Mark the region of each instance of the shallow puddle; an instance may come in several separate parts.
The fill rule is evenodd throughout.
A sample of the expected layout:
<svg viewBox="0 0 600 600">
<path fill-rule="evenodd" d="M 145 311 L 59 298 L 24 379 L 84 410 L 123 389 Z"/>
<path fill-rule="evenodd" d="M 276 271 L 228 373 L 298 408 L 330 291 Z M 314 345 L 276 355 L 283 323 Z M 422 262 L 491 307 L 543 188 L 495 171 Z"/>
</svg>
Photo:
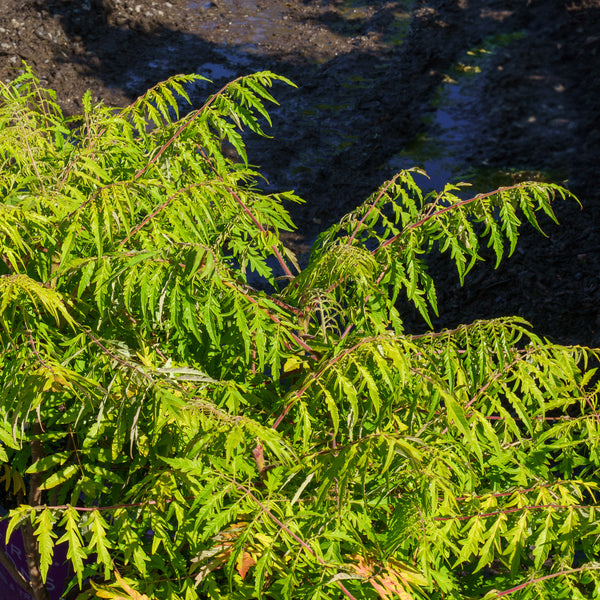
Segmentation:
<svg viewBox="0 0 600 600">
<path fill-rule="evenodd" d="M 388 160 L 387 167 L 397 170 L 418 166 L 426 171 L 427 177 L 416 175 L 415 180 L 425 192 L 442 191 L 446 183 L 469 182 L 473 187 L 458 194 L 465 196 L 474 192 L 482 192 L 526 180 L 547 181 L 558 181 L 562 179 L 561 173 L 526 169 L 496 168 L 483 166 L 473 167 L 468 160 L 469 146 L 476 141 L 482 120 L 486 118 L 478 109 L 478 78 L 497 49 L 521 37 L 521 32 L 510 35 L 496 36 L 485 41 L 483 45 L 468 51 L 461 62 L 455 63 L 436 93 L 432 104 L 434 111 L 425 119 L 426 129 L 400 152 Z"/>
<path fill-rule="evenodd" d="M 229 40 L 240 40 L 236 50 L 252 54 L 260 52 L 261 43 L 269 37 L 276 36 L 281 33 L 280 29 L 290 27 L 286 22 L 288 18 L 281 9 L 281 5 L 277 2 L 258 4 L 252 0 L 219 0 L 218 2 L 190 3 L 190 9 L 194 5 L 201 4 L 204 9 L 208 9 L 214 6 L 220 11 L 233 15 L 222 30 Z M 203 29 L 211 31 L 214 27 L 213 22 L 207 21 L 206 27 L 200 29 L 197 33 L 202 37 Z"/>
</svg>

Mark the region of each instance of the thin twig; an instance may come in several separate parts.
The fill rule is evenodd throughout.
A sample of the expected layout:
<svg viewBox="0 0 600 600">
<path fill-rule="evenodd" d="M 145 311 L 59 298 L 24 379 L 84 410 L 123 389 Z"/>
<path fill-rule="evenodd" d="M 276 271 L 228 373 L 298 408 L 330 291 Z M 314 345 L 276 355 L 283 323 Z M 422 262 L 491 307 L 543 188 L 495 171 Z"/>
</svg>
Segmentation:
<svg viewBox="0 0 600 600">
<path fill-rule="evenodd" d="M 246 487 L 236 482 L 232 482 L 238 489 L 245 492 L 261 509 L 271 519 L 315 558 L 320 565 L 326 568 L 331 568 L 322 558 L 317 555 L 311 547 L 280 520 Z M 356 599 L 347 588 L 343 585 L 341 581 L 337 580 L 336 583 L 343 593 L 351 600 L 356 600 Z"/>
<path fill-rule="evenodd" d="M 400 175 L 400 172 L 390 180 L 380 189 L 379 193 L 365 214 L 362 218 L 357 224 L 353 232 L 347 242 L 347 245 L 351 245 L 356 237 L 356 236 L 366 220 L 371 213 L 376 207 L 378 202 Z"/>
<path fill-rule="evenodd" d="M 550 504 L 530 505 L 515 507 L 482 513 L 477 513 L 469 515 L 458 515 L 433 517 L 433 521 L 443 521 L 454 520 L 463 521 L 475 518 L 484 518 L 520 512 L 525 511 L 551 509 L 565 510 L 572 509 L 579 509 L 600 508 L 596 505 L 568 505 L 554 504 Z"/>
<path fill-rule="evenodd" d="M 568 575 L 580 572 L 592 570 L 600 570 L 600 565 L 588 565 L 582 567 L 571 569 L 567 569 L 554 573 L 534 578 L 524 583 L 509 589 L 497 593 L 497 598 L 505 596 L 525 588 L 533 584 L 546 580 L 565 575 Z"/>
<path fill-rule="evenodd" d="M 309 381 L 299 390 L 294 393 L 294 397 L 292 398 L 278 417 L 272 426 L 272 429 L 277 429 L 295 402 L 299 399 L 315 380 L 316 380 L 327 370 L 340 360 L 361 346 L 367 343 L 371 343 L 379 338 L 366 338 L 351 347 L 344 350 L 334 357 L 318 371 L 311 374 Z"/>
<path fill-rule="evenodd" d="M 0 564 L 6 569 L 18 586 L 28 594 L 33 596 L 33 590 L 30 583 L 16 567 L 10 556 L 5 551 L 1 546 L 0 548 Z"/>
</svg>

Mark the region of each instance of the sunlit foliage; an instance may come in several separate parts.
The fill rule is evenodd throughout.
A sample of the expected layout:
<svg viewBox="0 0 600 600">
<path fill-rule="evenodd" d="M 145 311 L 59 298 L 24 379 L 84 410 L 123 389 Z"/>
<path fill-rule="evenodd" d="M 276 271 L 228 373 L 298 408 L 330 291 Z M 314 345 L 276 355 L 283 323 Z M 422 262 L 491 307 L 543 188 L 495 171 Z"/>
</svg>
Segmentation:
<svg viewBox="0 0 600 600">
<path fill-rule="evenodd" d="M 268 194 L 260 190 L 258 173 L 248 165 L 241 130 L 263 134 L 272 83 L 288 81 L 266 71 L 234 80 L 184 117 L 178 113 L 196 76 L 177 76 L 157 86 L 121 112 L 84 98 L 84 115 L 64 118 L 54 96 L 29 71 L 0 89 L 0 387 L 0 453 L 10 536 L 21 534 L 40 551 L 28 576 L 16 580 L 38 600 L 46 598 L 44 584 L 56 546 L 66 545 L 74 573 L 71 596 L 171 600 L 273 598 L 439 599 L 496 598 L 600 598 L 598 491 L 598 387 L 596 350 L 555 345 L 534 335 L 520 318 L 501 318 L 418 335 L 406 330 L 400 300 L 412 302 L 429 325 L 438 305 L 426 258 L 433 252 L 446 253 L 464 279 L 480 257 L 480 244 L 499 262 L 514 250 L 522 220 L 538 227 L 538 217 L 553 218 L 552 202 L 571 195 L 553 184 L 525 183 L 466 199 L 454 185 L 424 197 L 408 170 L 400 173 L 317 239 L 305 269 L 282 242 L 281 233 L 294 230 L 285 203 L 301 201 L 292 193 Z M 225 140 L 235 148 L 240 159 L 234 163 L 221 152 Z"/>
</svg>

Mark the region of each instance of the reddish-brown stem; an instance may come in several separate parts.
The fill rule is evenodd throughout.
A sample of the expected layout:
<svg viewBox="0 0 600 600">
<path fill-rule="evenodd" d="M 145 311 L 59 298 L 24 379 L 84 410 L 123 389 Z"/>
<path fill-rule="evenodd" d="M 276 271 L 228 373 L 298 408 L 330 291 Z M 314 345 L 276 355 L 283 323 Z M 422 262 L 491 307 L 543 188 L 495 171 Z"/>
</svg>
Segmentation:
<svg viewBox="0 0 600 600">
<path fill-rule="evenodd" d="M 456 498 L 457 501 L 464 501 L 476 499 L 481 499 L 491 497 L 497 498 L 504 497 L 512 495 L 516 493 L 521 494 L 525 494 L 531 492 L 537 491 L 541 488 L 549 488 L 558 485 L 557 483 L 547 483 L 525 489 L 521 489 L 503 492 L 499 492 L 481 495 L 478 495 L 459 497 Z M 563 484 L 570 482 L 567 480 L 563 480 L 558 483 Z"/>
<path fill-rule="evenodd" d="M 226 187 L 227 190 L 240 206 L 242 209 L 250 218 L 255 225 L 263 235 L 268 235 L 267 231 L 251 212 L 250 210 L 236 193 L 228 187 Z M 292 279 L 295 277 L 285 262 L 279 251 L 275 245 L 272 245 L 271 248 L 275 256 L 286 276 Z"/>
<path fill-rule="evenodd" d="M 107 355 L 111 358 L 116 361 L 120 364 L 129 368 L 139 373 L 147 379 L 152 379 L 148 374 L 138 367 L 134 365 L 127 362 L 116 355 L 109 350 L 88 330 L 84 329 L 85 335 L 89 338 Z"/>
<path fill-rule="evenodd" d="M 391 244 L 408 230 L 415 229 L 433 218 L 457 208 L 499 193 L 524 187 L 523 184 L 517 184 L 512 186 L 502 187 L 490 192 L 479 194 L 477 196 L 466 199 L 442 208 L 434 212 L 429 212 L 420 220 L 407 226 L 402 232 L 390 238 L 384 242 L 377 248 L 372 251 L 373 255 L 379 250 Z"/>
<path fill-rule="evenodd" d="M 50 369 L 49 365 L 45 362 L 39 353 L 33 337 L 32 332 L 29 328 L 26 331 L 28 335 L 31 348 L 32 348 L 33 352 L 40 364 L 44 366 L 45 368 Z"/>
<path fill-rule="evenodd" d="M 399 174 L 397 174 L 382 188 L 377 196 L 361 220 L 359 221 L 350 237 L 347 242 L 347 245 L 351 245 L 363 224 L 371 213 L 376 207 L 380 199 L 399 176 Z"/>
<path fill-rule="evenodd" d="M 496 190 L 478 195 L 443 208 L 439 210 L 434 211 L 430 208 L 424 217 L 418 221 L 409 225 L 400 233 L 391 237 L 385 241 L 376 248 L 371 251 L 371 255 L 374 255 L 382 249 L 393 243 L 408 231 L 417 228 L 429 220 L 456 208 L 493 195 L 503 192 L 524 187 L 523 184 L 516 184 L 516 185 L 499 188 Z M 346 279 L 342 278 L 332 284 L 328 290 L 328 293 L 332 291 Z M 437 199 L 431 206 L 437 206 Z M 357 231 L 356 229 L 351 239 L 353 239 Z M 363 222 L 367 215 L 360 221 Z"/>
<path fill-rule="evenodd" d="M 340 342 L 341 341 L 351 332 L 354 327 L 354 323 L 350 323 L 346 328 L 342 334 L 340 338 Z"/>
<path fill-rule="evenodd" d="M 171 195 L 151 213 L 146 217 L 119 243 L 119 247 L 123 245 L 158 214 L 167 207 L 170 202 L 177 196 L 191 189 L 205 185 L 207 185 L 207 182 L 201 182 L 192 184 L 181 189 Z"/>
<path fill-rule="evenodd" d="M 591 565 L 572 569 L 567 569 L 554 573 L 534 578 L 524 583 L 509 589 L 503 591 L 497 592 L 496 599 L 510 594 L 525 588 L 533 584 L 546 580 L 565 575 L 568 575 L 580 572 L 600 569 L 600 566 Z"/>
<path fill-rule="evenodd" d="M 250 210 L 237 194 L 228 186 L 224 187 L 227 191 L 234 199 L 248 216 L 263 235 L 268 233 L 262 225 L 256 218 Z M 291 271 L 285 262 L 279 251 L 275 245 L 272 245 L 271 248 L 276 258 L 287 277 L 293 279 L 294 277 Z M 200 151 L 215 174 L 222 183 L 223 179 L 218 173 L 206 155 L 203 149 L 200 147 Z"/>
<path fill-rule="evenodd" d="M 62 221 L 70 220 L 73 215 L 86 206 L 95 200 L 96 197 L 104 190 L 114 186 L 123 185 L 128 185 L 132 183 L 131 181 L 119 181 L 107 184 L 100 187 L 86 200 L 79 205 L 79 206 L 69 213 L 67 215 Z"/>
<path fill-rule="evenodd" d="M 278 325 L 282 325 L 280 319 L 275 315 L 265 309 L 261 307 L 257 300 L 256 300 L 249 295 L 238 289 L 244 296 L 248 301 L 259 306 L 267 315 L 272 321 Z M 292 332 L 288 332 L 288 334 L 298 345 L 311 354 L 312 357 L 316 356 L 315 351 L 300 337 Z M 233 289 L 237 289 L 233 285 L 226 281 L 221 282 L 228 287 L 230 287 Z"/>
<path fill-rule="evenodd" d="M 573 509 L 588 509 L 592 507 L 589 505 L 571 505 L 549 504 L 544 504 L 540 505 L 530 505 L 519 507 L 515 507 L 504 509 L 500 509 L 496 511 L 492 511 L 485 513 L 478 513 L 470 515 L 458 515 L 442 517 L 434 517 L 433 521 L 441 521 L 456 520 L 460 521 L 469 520 L 475 518 L 484 518 L 507 514 L 515 513 L 528 510 L 558 509 L 564 510 Z"/>
<path fill-rule="evenodd" d="M 294 396 L 286 406 L 282 412 L 278 417 L 272 426 L 272 429 L 277 429 L 293 405 L 302 395 L 314 381 L 320 377 L 324 372 L 337 362 L 362 345 L 373 341 L 378 338 L 365 338 L 358 343 L 342 352 L 336 356 L 317 372 L 312 374 L 309 381 L 299 390 L 295 392 Z"/>
<path fill-rule="evenodd" d="M 160 157 L 181 134 L 206 108 L 210 106 L 215 99 L 228 87 L 244 77 L 239 77 L 225 85 L 217 92 L 211 96 L 203 106 L 192 113 L 189 119 L 186 120 L 175 132 L 168 141 L 164 144 L 153 158 L 141 169 L 134 175 L 134 181 L 143 175 L 149 167 L 153 165 Z"/>
<path fill-rule="evenodd" d="M 29 141 L 28 137 L 22 122 L 19 118 L 19 125 L 21 129 L 22 135 L 25 142 L 32 166 L 40 183 L 42 192 L 45 196 L 46 192 L 45 187 L 37 166 Z"/>
<path fill-rule="evenodd" d="M 329 566 L 327 564 L 322 558 L 317 555 L 311 547 L 280 520 L 247 488 L 239 483 L 233 482 L 236 487 L 248 495 L 260 508 L 268 517 L 297 542 L 303 548 L 316 559 L 320 565 L 326 568 Z M 351 600 L 357 600 L 346 587 L 340 581 L 336 581 L 336 583 L 345 596 Z"/>
</svg>

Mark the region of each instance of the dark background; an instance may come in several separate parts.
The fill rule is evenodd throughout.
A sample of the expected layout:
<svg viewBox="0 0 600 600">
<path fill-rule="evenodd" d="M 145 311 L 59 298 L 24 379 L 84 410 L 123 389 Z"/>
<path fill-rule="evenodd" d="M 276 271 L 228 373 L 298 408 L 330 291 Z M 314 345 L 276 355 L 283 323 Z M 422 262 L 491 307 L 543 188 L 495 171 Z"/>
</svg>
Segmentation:
<svg viewBox="0 0 600 600">
<path fill-rule="evenodd" d="M 576 193 L 584 206 L 564 202 L 556 207 L 562 226 L 548 226 L 549 239 L 526 230 L 516 254 L 495 272 L 489 262 L 478 267 L 461 290 L 453 273 L 443 261 L 431 261 L 439 286 L 441 316 L 434 325 L 441 328 L 477 319 L 517 313 L 531 321 L 536 331 L 564 343 L 600 345 L 600 260 L 598 168 L 600 149 L 600 0 L 432 0 L 428 1 L 296 0 L 172 0 L 168 2 L 152 0 L 0 0 L 0 81 L 7 81 L 17 75 L 23 59 L 34 69 L 44 85 L 55 89 L 66 113 L 78 113 L 85 89 L 109 105 L 125 105 L 158 81 L 176 73 L 199 72 L 215 81 L 194 91 L 198 103 L 227 79 L 264 68 L 290 77 L 299 88 L 277 87 L 274 92 L 282 106 L 274 112 L 273 140 L 249 140 L 251 162 L 260 165 L 269 180 L 269 189 L 295 189 L 308 203 L 292 212 L 300 230 L 286 241 L 301 254 L 320 229 L 357 205 L 395 170 L 400 152 L 407 167 L 424 159 L 409 153 L 416 135 L 432 133 L 440 88 L 473 49 L 484 47 L 489 51 L 470 80 L 468 101 L 449 108 L 462 124 L 451 147 L 457 177 L 478 182 L 480 190 L 531 178 L 561 182 Z M 416 330 L 421 326 L 407 314 L 409 325 Z"/>
</svg>

